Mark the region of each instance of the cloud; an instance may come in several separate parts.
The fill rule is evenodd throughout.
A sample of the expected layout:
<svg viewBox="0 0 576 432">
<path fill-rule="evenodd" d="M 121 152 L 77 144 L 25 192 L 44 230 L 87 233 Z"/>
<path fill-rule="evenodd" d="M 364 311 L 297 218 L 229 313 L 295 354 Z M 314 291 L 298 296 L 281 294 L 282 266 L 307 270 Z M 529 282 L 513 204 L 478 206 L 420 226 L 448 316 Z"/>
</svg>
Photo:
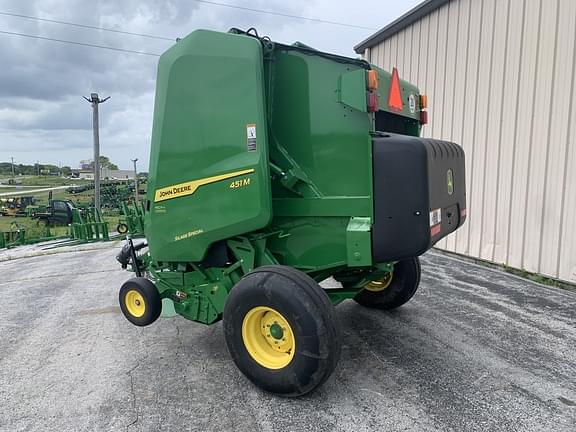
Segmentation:
<svg viewBox="0 0 576 432">
<path fill-rule="evenodd" d="M 76 166 L 79 160 L 90 158 L 92 142 L 90 105 L 81 98 L 93 91 L 112 98 L 101 106 L 101 151 L 121 167 L 130 168 L 130 158 L 137 157 L 146 165 L 148 159 L 157 63 L 158 57 L 131 54 L 0 34 L 0 161 L 9 160 L 11 156 L 23 163 L 39 160 Z M 4 0 L 0 11 L 9 12 L 105 27 L 125 31 L 181 38 L 199 27 L 226 32 L 230 27 L 256 27 L 261 34 L 284 43 L 291 43 L 298 40 L 322 50 L 353 56 L 352 46 L 369 35 L 371 31 L 335 26 L 235 9 L 189 0 L 27 0 Z M 256 9 L 271 10 L 293 15 L 303 15 L 376 27 L 381 27 L 417 3 L 413 0 L 400 4 L 370 0 L 363 4 L 322 0 L 269 1 L 259 0 L 216 0 L 220 2 Z M 0 15 L 0 30 L 16 32 L 152 53 L 161 53 L 171 46 L 173 42 L 80 28 Z"/>
</svg>

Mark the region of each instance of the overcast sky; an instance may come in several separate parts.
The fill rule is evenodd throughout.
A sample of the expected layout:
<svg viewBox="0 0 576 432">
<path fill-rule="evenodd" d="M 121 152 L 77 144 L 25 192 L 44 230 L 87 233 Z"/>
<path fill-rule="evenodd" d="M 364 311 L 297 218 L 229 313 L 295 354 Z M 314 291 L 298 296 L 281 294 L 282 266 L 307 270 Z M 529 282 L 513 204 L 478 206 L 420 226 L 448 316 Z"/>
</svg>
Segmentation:
<svg viewBox="0 0 576 432">
<path fill-rule="evenodd" d="M 71 45 L 4 34 L 0 33 L 0 163 L 14 157 L 15 162 L 32 164 L 36 162 L 68 165 L 75 168 L 81 159 L 88 159 L 92 156 L 91 107 L 82 97 L 94 92 L 112 98 L 101 106 L 101 152 L 122 168 L 131 168 L 130 158 L 139 158 L 139 170 L 147 171 L 154 96 L 157 57 Z M 297 40 L 321 50 L 355 57 L 352 47 L 372 34 L 374 30 L 353 28 L 252 12 L 189 0 L 0 0 L 0 11 L 174 38 L 184 36 L 198 28 L 226 31 L 231 27 L 243 28 L 256 27 L 260 33 L 282 43 L 291 43 Z M 217 2 L 339 22 L 379 29 L 418 4 L 419 0 L 390 1 L 386 0 L 294 0 L 289 2 L 277 0 L 213 0 Z M 0 15 L 0 30 L 108 46 L 151 53 L 163 53 L 173 42 L 81 28 Z"/>
</svg>

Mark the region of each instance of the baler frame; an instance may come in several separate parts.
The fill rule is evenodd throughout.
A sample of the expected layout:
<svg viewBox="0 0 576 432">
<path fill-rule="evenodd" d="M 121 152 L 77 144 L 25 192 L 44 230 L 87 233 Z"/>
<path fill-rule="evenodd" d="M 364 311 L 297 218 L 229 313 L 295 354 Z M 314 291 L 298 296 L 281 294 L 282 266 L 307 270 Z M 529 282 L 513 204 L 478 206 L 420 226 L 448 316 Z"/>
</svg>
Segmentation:
<svg viewBox="0 0 576 432">
<path fill-rule="evenodd" d="M 169 299 L 174 302 L 175 309 L 178 314 L 190 320 L 205 324 L 213 324 L 221 319 L 228 294 L 234 285 L 244 276 L 256 268 L 269 265 L 281 265 L 266 246 L 267 238 L 281 236 L 283 232 L 271 232 L 238 237 L 226 241 L 226 246 L 231 252 L 235 261 L 223 267 L 205 267 L 197 263 L 171 263 L 163 264 L 152 261 L 148 252 L 138 255 L 138 251 L 146 244 L 134 245 L 131 239 L 128 244 L 129 248 L 124 252 L 132 270 L 138 276 L 144 274 L 154 282 L 162 299 Z M 339 280 L 350 282 L 346 288 L 330 288 L 324 289 L 334 306 L 345 300 L 354 298 L 363 287 L 368 283 L 385 277 L 393 272 L 394 263 L 383 263 L 367 268 L 356 268 L 356 274 L 344 273 Z M 318 283 L 349 268 L 344 263 L 342 266 L 304 271 Z"/>
</svg>

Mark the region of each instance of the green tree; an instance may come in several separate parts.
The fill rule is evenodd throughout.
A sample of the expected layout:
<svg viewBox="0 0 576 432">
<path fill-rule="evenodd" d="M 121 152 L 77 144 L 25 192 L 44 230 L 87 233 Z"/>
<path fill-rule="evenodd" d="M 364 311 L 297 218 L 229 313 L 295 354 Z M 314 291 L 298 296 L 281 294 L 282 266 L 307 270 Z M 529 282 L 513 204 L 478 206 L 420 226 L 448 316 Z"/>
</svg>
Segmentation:
<svg viewBox="0 0 576 432">
<path fill-rule="evenodd" d="M 104 156 L 100 156 L 100 159 L 99 157 L 101 167 L 106 168 L 112 170 L 118 170 L 118 166 L 111 162 L 108 157 Z"/>
<path fill-rule="evenodd" d="M 101 168 L 105 168 L 111 170 L 119 170 L 118 166 L 111 162 L 109 158 L 105 156 L 101 155 L 99 158 Z M 91 165 L 91 169 L 93 169 L 93 162 Z"/>
</svg>

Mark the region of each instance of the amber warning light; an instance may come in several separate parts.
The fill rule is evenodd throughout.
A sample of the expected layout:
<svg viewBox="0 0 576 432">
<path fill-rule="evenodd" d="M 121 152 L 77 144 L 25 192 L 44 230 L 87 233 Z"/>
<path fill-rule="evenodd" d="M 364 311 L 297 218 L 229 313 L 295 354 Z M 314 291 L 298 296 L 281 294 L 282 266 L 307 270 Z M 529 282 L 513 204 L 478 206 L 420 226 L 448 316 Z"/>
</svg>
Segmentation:
<svg viewBox="0 0 576 432">
<path fill-rule="evenodd" d="M 367 111 L 372 113 L 378 111 L 378 97 L 377 93 L 379 82 L 378 78 L 378 74 L 376 70 L 368 70 L 366 75 L 367 93 Z"/>
<path fill-rule="evenodd" d="M 425 95 L 420 95 L 419 97 L 420 113 L 420 123 L 424 125 L 428 123 L 428 113 L 426 110 L 428 106 L 428 97 Z"/>
<path fill-rule="evenodd" d="M 368 90 L 377 90 L 379 82 L 378 81 L 378 75 L 376 70 L 370 70 L 368 71 L 367 72 L 367 78 Z"/>
</svg>

